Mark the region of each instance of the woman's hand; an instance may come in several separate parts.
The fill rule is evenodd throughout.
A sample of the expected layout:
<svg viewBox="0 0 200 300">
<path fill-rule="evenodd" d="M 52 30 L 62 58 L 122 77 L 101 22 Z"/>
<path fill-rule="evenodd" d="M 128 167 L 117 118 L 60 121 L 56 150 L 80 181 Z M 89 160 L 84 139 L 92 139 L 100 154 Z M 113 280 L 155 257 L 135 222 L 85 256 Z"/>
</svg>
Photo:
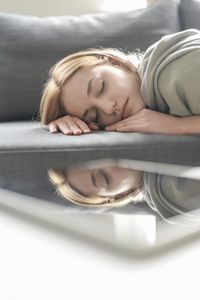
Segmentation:
<svg viewBox="0 0 200 300">
<path fill-rule="evenodd" d="M 48 124 L 48 128 L 51 133 L 57 133 L 59 129 L 62 133 L 63 133 L 67 135 L 80 135 L 86 133 L 90 133 L 92 129 L 93 130 L 99 130 L 99 127 L 95 124 L 93 123 L 87 124 L 79 118 L 67 115 L 66 116 L 59 118 L 55 120 Z"/>
<path fill-rule="evenodd" d="M 182 118 L 171 115 L 158 112 L 150 109 L 145 108 L 131 116 L 114 124 L 110 125 L 105 128 L 105 130 L 109 131 L 132 132 L 149 133 L 170 134 L 176 134 L 174 135 L 184 134 L 183 131 L 181 120 L 181 119 Z"/>
</svg>

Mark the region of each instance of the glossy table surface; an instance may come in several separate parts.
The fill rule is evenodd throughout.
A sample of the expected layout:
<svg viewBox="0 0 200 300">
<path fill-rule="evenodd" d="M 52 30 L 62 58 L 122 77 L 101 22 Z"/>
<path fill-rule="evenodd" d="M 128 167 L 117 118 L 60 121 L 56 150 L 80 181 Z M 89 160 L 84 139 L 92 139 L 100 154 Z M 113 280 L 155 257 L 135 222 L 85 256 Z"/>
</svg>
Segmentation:
<svg viewBox="0 0 200 300">
<path fill-rule="evenodd" d="M 10 300 L 26 299 L 30 300 L 35 299 L 85 299 L 120 298 L 134 299 L 135 295 L 138 299 L 170 299 L 198 299 L 198 275 L 200 246 L 199 217 L 199 185 L 200 171 L 199 167 L 195 167 L 161 164 L 128 160 L 117 161 L 118 167 L 133 170 L 144 171 L 152 176 L 147 178 L 159 180 L 155 186 L 159 187 L 159 192 L 155 189 L 151 189 L 156 210 L 152 210 L 148 202 L 143 205 L 129 203 L 127 206 L 116 208 L 92 208 L 69 205 L 67 201 L 54 196 L 51 184 L 47 194 L 48 180 L 44 185 L 44 174 L 41 170 L 46 171 L 46 167 L 32 163 L 24 165 L 16 164 L 12 161 L 5 163 L 0 175 L 0 228 L 1 238 L 0 265 L 1 299 Z M 160 217 L 166 213 L 161 204 L 164 199 L 163 194 L 168 196 L 169 203 L 174 204 L 170 207 L 183 209 L 183 213 Z M 86 165 L 90 171 L 105 166 L 105 161 L 94 161 Z M 97 176 L 101 173 L 94 173 L 96 182 L 102 183 L 102 178 Z"/>
<path fill-rule="evenodd" d="M 6 300 L 27 299 L 31 300 L 40 299 L 58 300 L 71 299 L 95 299 L 109 298 L 122 299 L 133 299 L 133 296 L 142 299 L 162 299 L 171 299 L 172 295 L 174 299 L 198 299 L 199 291 L 199 279 L 198 272 L 199 266 L 200 236 L 191 237 L 187 240 L 153 257 L 139 259 L 133 256 L 125 254 L 102 243 L 95 243 L 89 239 L 74 235 L 69 231 L 28 218 L 5 209 L 1 209 L 0 216 L 1 248 L 0 262 L 1 298 Z"/>
</svg>

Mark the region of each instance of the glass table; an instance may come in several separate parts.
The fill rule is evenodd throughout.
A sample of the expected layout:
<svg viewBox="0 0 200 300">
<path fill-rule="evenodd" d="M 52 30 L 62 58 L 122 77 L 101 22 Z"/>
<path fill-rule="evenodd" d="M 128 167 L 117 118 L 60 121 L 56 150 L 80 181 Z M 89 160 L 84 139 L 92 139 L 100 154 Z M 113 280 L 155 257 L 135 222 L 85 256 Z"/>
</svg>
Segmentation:
<svg viewBox="0 0 200 300">
<path fill-rule="evenodd" d="M 83 237 L 102 242 L 133 253 L 149 254 L 193 235 L 198 235 L 200 227 L 200 167 L 158 163 L 147 161 L 141 161 L 132 159 L 114 158 L 111 152 L 102 158 L 93 155 L 92 159 L 85 158 L 84 153 L 78 153 L 53 152 L 47 157 L 45 153 L 31 152 L 0 153 L 0 208 L 7 208 L 64 228 L 75 233 L 79 233 Z"/>
</svg>

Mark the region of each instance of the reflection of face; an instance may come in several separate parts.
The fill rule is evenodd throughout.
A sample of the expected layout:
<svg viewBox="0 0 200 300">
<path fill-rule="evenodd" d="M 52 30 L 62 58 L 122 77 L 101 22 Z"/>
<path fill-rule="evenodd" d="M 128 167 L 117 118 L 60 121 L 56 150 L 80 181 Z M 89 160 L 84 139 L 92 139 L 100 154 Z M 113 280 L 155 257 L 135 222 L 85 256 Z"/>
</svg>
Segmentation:
<svg viewBox="0 0 200 300">
<path fill-rule="evenodd" d="M 92 67 L 85 67 L 76 72 L 64 85 L 61 97 L 61 104 L 63 108 L 68 114 L 81 118 L 88 123 L 94 121 L 103 126 L 108 125 L 130 116 L 145 107 L 140 91 L 140 84 L 132 74 L 116 66 L 108 64 L 103 64 Z"/>
<path fill-rule="evenodd" d="M 137 185 L 141 180 L 143 176 L 143 172 L 119 167 L 117 166 L 109 165 L 105 167 L 105 166 L 93 169 L 73 169 L 67 172 L 67 178 L 69 183 L 76 189 L 82 193 L 87 196 L 115 196 L 121 193 L 127 192 L 131 189 L 137 186 Z"/>
</svg>

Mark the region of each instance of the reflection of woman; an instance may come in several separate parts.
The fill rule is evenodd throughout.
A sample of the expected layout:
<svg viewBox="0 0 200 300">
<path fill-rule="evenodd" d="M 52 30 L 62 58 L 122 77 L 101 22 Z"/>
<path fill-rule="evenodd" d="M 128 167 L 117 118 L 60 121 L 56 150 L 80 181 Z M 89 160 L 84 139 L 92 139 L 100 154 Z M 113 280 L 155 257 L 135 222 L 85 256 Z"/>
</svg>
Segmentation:
<svg viewBox="0 0 200 300">
<path fill-rule="evenodd" d="M 137 132 L 171 134 L 200 134 L 200 107 L 199 103 L 200 57 L 200 32 L 192 29 L 166 36 L 148 48 L 143 57 L 135 63 L 135 56 L 126 54 L 115 49 L 92 49 L 72 54 L 58 62 L 50 72 L 50 77 L 45 86 L 41 100 L 40 111 L 42 124 L 48 125 L 50 132 L 55 133 L 60 130 L 65 134 L 73 134 L 77 135 L 101 128 L 108 130 L 127 132 Z"/>
<path fill-rule="evenodd" d="M 58 193 L 63 197 L 79 205 L 94 206 L 121 206 L 126 204 L 131 201 L 137 202 L 141 201 L 141 197 L 140 193 L 143 185 L 143 172 L 135 170 L 120 167 L 115 164 L 108 164 L 110 165 L 105 165 L 95 168 L 78 168 L 62 171 L 48 170 L 48 173 L 51 180 L 55 185 Z"/>
<path fill-rule="evenodd" d="M 154 173 L 144 172 L 126 167 L 121 167 L 121 164 L 113 163 L 105 164 L 105 162 L 98 162 L 98 165 L 82 167 L 73 168 L 62 171 L 48 170 L 49 176 L 53 184 L 55 184 L 57 191 L 63 198 L 80 205 L 100 207 L 104 206 L 111 207 L 124 206 L 130 202 L 137 203 L 141 202 L 145 203 L 152 209 L 151 213 L 158 215 L 165 220 L 171 223 L 186 225 L 199 224 L 199 210 L 200 206 L 199 197 L 199 181 Z M 179 215 L 179 220 L 172 220 L 169 218 Z"/>
</svg>

